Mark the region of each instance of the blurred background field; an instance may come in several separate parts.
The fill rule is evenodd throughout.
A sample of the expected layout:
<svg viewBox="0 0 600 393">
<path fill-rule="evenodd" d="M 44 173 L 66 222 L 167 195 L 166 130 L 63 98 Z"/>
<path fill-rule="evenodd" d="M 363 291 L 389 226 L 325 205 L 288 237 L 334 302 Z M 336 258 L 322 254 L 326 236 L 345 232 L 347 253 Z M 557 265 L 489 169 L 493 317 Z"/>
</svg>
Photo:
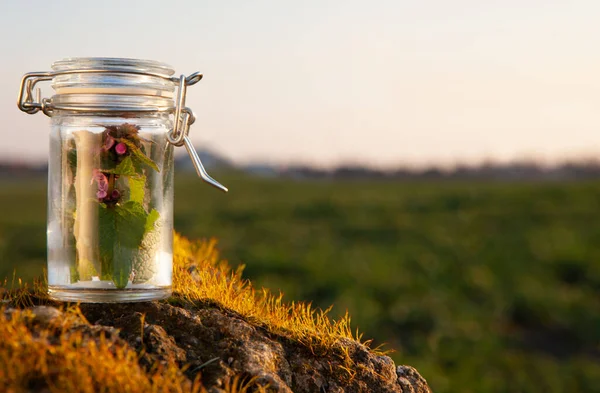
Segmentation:
<svg viewBox="0 0 600 393">
<path fill-rule="evenodd" d="M 228 196 L 215 192 L 189 173 L 177 174 L 175 228 L 190 238 L 217 237 L 223 256 L 233 265 L 246 264 L 245 275 L 257 285 L 284 292 L 287 300 L 307 300 L 325 309 L 333 304 L 332 316 L 350 312 L 355 326 L 378 345 L 397 350 L 390 355 L 399 363 L 413 365 L 427 378 L 435 392 L 594 392 L 600 390 L 600 183 L 596 181 L 528 181 L 420 180 L 402 181 L 358 179 L 353 180 L 266 178 L 231 172 L 217 177 L 232 189 Z M 15 268 L 18 276 L 28 279 L 40 274 L 45 264 L 45 176 L 6 177 L 0 181 L 0 277 L 11 277 Z"/>
</svg>

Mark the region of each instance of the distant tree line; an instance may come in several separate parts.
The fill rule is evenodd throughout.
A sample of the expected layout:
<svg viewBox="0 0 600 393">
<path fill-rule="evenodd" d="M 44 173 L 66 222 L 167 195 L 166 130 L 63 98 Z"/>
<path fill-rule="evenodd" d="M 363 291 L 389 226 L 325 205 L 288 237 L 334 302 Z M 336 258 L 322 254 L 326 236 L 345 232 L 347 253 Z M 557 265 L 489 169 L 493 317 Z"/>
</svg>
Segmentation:
<svg viewBox="0 0 600 393">
<path fill-rule="evenodd" d="M 450 169 L 433 166 L 421 169 L 400 168 L 392 170 L 380 170 L 358 165 L 354 166 L 341 166 L 331 170 L 320 169 L 308 166 L 292 166 L 278 170 L 278 175 L 291 178 L 371 179 L 425 180 L 507 180 L 564 180 L 593 179 L 600 178 L 600 162 L 592 161 L 586 162 L 571 162 L 553 166 L 545 166 L 535 163 L 527 163 L 519 162 L 504 164 L 496 164 L 488 163 L 477 166 L 458 166 Z"/>
<path fill-rule="evenodd" d="M 280 166 L 265 164 L 257 164 L 242 166 L 237 166 L 229 161 L 211 153 L 205 160 L 210 170 L 240 170 L 249 174 L 264 177 L 281 177 L 299 179 L 350 179 L 445 180 L 503 180 L 507 181 L 518 180 L 580 180 L 600 178 L 600 161 L 591 160 L 575 162 L 567 162 L 559 165 L 547 166 L 535 162 L 487 163 L 476 166 L 458 166 L 451 168 L 445 168 L 437 166 L 415 169 L 406 167 L 389 170 L 385 170 L 359 165 L 350 165 L 340 166 L 333 169 L 326 169 L 305 165 Z M 21 163 L 0 162 L 0 178 L 16 178 L 38 176 L 44 175 L 47 171 L 47 164 L 32 165 Z M 176 168 L 178 172 L 194 171 L 187 156 L 176 158 Z"/>
</svg>

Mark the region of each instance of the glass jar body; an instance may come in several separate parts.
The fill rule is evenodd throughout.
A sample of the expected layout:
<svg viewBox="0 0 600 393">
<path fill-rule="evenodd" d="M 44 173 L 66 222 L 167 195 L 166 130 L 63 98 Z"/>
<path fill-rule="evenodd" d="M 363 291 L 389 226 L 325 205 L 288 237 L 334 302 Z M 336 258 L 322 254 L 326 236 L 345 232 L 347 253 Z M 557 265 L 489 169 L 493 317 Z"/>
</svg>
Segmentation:
<svg viewBox="0 0 600 393">
<path fill-rule="evenodd" d="M 157 112 L 130 114 L 81 113 L 58 111 L 52 115 L 50 142 L 48 201 L 48 282 L 50 297 L 63 301 L 102 302 L 143 301 L 165 298 L 171 294 L 172 272 L 173 198 L 173 147 L 166 138 L 172 124 L 167 114 Z"/>
</svg>

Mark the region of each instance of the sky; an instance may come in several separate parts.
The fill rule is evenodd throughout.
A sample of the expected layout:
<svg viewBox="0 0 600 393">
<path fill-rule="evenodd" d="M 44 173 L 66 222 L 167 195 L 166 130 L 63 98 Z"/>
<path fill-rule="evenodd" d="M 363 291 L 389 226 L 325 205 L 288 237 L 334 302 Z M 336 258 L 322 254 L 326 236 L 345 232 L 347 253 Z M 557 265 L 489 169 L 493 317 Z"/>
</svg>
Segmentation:
<svg viewBox="0 0 600 393">
<path fill-rule="evenodd" d="M 0 127 L 0 160 L 44 161 L 48 154 L 49 119 L 40 113 L 33 116 L 20 112 L 15 103 L 21 76 L 26 72 L 49 70 L 52 62 L 66 57 L 95 56 L 153 59 L 171 64 L 179 74 L 201 71 L 206 77 L 188 90 L 187 104 L 199 116 L 190 133 L 196 146 L 212 149 L 238 163 L 307 164 L 328 167 L 345 164 L 363 164 L 380 167 L 472 164 L 530 159 L 549 164 L 569 159 L 595 158 L 600 151 L 600 1 L 479 0 L 365 1 L 334 0 L 308 1 L 80 1 L 0 1 L 0 115 L 4 122 Z"/>
</svg>

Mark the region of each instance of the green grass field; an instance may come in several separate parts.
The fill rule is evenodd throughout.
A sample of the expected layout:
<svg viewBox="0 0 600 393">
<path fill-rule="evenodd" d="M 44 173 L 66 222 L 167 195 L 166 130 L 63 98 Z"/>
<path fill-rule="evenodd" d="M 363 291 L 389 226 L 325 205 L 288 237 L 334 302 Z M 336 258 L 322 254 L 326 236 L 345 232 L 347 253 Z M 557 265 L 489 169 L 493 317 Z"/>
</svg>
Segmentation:
<svg viewBox="0 0 600 393">
<path fill-rule="evenodd" d="M 259 285 L 283 291 L 289 300 L 308 300 L 324 308 L 334 304 L 333 316 L 349 311 L 356 326 L 376 343 L 398 350 L 391 356 L 398 362 L 415 366 L 428 380 L 435 392 L 600 392 L 600 183 L 474 183 L 444 182 L 438 183 L 354 181 L 335 182 L 248 178 L 240 175 L 218 176 L 232 190 L 225 196 L 190 176 L 179 176 L 176 186 L 175 228 L 190 238 L 217 237 L 224 257 L 233 265 L 246 264 L 245 275 Z M 17 180 L 0 184 L 0 277 L 11 276 L 16 267 L 19 276 L 29 278 L 40 273 L 45 263 L 45 180 Z"/>
</svg>

